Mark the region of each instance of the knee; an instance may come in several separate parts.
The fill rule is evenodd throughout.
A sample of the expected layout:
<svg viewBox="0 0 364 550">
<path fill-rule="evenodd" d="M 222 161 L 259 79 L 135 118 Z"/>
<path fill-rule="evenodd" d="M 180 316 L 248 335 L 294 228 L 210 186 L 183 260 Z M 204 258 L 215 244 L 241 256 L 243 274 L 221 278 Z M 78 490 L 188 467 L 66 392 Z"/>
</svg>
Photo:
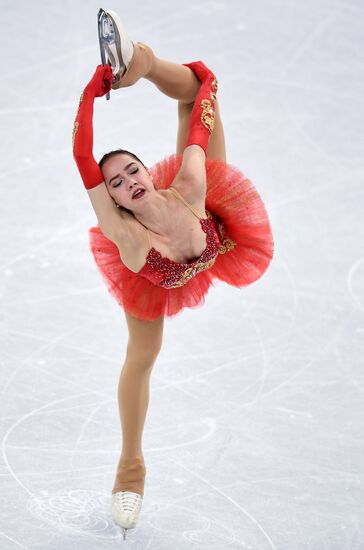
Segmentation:
<svg viewBox="0 0 364 550">
<path fill-rule="evenodd" d="M 161 349 L 162 342 L 158 341 L 153 343 L 152 345 L 139 346 L 135 346 L 129 342 L 127 349 L 126 358 L 125 362 L 129 364 L 136 365 L 140 368 L 145 369 L 151 369 L 153 366 L 158 356 Z"/>
<path fill-rule="evenodd" d="M 153 365 L 160 351 L 162 343 L 163 333 L 164 318 L 163 316 L 153 321 L 144 321 L 133 317 L 126 313 L 126 317 L 129 330 L 129 336 L 126 357 L 126 362 L 133 365 L 136 368 L 151 368 Z"/>
<path fill-rule="evenodd" d="M 178 113 L 179 119 L 184 119 L 182 118 L 188 119 L 190 116 L 194 105 L 194 101 L 190 101 L 186 102 L 179 100 L 178 101 Z"/>
</svg>

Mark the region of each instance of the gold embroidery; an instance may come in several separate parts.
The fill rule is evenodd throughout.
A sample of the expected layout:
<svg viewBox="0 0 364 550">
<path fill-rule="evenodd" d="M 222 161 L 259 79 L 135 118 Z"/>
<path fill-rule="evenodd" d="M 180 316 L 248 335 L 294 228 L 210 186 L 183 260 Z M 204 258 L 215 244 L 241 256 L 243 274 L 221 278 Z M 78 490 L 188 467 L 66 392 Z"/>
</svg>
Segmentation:
<svg viewBox="0 0 364 550">
<path fill-rule="evenodd" d="M 201 117 L 201 121 L 206 128 L 207 128 L 211 134 L 214 128 L 215 118 L 214 105 L 216 101 L 216 92 L 218 88 L 218 83 L 215 77 L 211 84 L 211 88 L 215 91 L 214 92 L 210 90 L 210 95 L 211 101 L 208 99 L 203 99 L 201 103 L 202 111 Z"/>
<path fill-rule="evenodd" d="M 215 257 L 205 262 L 198 262 L 194 267 L 190 267 L 185 270 L 181 276 L 181 280 L 172 285 L 167 284 L 168 288 L 175 288 L 183 286 L 190 279 L 198 273 L 209 268 L 214 264 L 216 260 L 216 255 Z"/>
<path fill-rule="evenodd" d="M 75 120 L 73 129 L 72 134 L 72 147 L 74 150 L 74 146 L 75 138 L 79 125 L 78 121 L 76 120 Z"/>
<path fill-rule="evenodd" d="M 222 238 L 225 234 L 225 226 L 224 222 L 220 222 L 218 226 L 218 230 Z"/>
<path fill-rule="evenodd" d="M 204 99 L 201 103 L 202 111 L 201 117 L 201 121 L 205 127 L 209 130 L 210 134 L 213 130 L 214 126 L 214 111 L 211 103 L 208 99 Z"/>
<path fill-rule="evenodd" d="M 233 249 L 236 245 L 236 242 L 229 238 L 225 238 L 223 242 L 219 247 L 219 252 L 220 254 L 224 254 L 229 251 Z"/>
<path fill-rule="evenodd" d="M 79 102 L 78 107 L 75 118 L 72 134 L 72 147 L 74 150 L 74 146 L 75 138 L 76 134 L 79 127 L 79 123 L 77 120 L 77 119 L 82 101 L 83 103 L 84 94 L 84 90 L 81 94 Z"/>
<path fill-rule="evenodd" d="M 219 247 L 219 252 L 220 254 L 224 254 L 229 251 L 233 249 L 236 245 L 236 241 L 235 243 L 231 238 L 227 237 L 223 239 L 224 236 L 226 231 L 224 222 L 220 222 L 218 225 L 218 230 L 220 234 L 222 241 Z"/>
</svg>

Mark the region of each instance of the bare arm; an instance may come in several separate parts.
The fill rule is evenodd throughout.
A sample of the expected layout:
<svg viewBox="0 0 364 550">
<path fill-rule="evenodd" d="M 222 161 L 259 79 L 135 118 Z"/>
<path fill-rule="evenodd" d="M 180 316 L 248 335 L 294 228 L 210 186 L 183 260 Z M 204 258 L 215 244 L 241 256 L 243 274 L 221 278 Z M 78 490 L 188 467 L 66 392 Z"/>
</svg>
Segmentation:
<svg viewBox="0 0 364 550">
<path fill-rule="evenodd" d="M 130 220 L 133 216 L 125 210 L 117 208 L 113 200 L 109 194 L 104 183 L 103 183 L 93 188 L 87 190 L 91 203 L 96 214 L 99 226 L 102 232 L 105 236 L 116 244 L 118 244 L 122 241 L 128 242 L 131 227 Z"/>
<path fill-rule="evenodd" d="M 196 204 L 203 201 L 206 195 L 206 175 L 205 160 L 206 158 L 204 150 L 199 146 L 194 144 L 185 148 L 183 154 L 182 163 L 174 182 L 182 191 L 186 200 Z"/>
</svg>

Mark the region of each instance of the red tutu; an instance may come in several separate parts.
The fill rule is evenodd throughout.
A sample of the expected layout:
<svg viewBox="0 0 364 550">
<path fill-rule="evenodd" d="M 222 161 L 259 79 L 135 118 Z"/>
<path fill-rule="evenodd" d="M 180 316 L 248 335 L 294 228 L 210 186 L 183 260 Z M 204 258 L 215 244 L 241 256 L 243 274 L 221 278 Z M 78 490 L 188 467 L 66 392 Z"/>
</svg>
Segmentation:
<svg viewBox="0 0 364 550">
<path fill-rule="evenodd" d="M 195 307 L 204 303 L 204 298 L 215 278 L 237 287 L 243 287 L 252 283 L 261 277 L 266 270 L 273 256 L 274 244 L 269 220 L 263 201 L 249 179 L 237 168 L 222 161 L 206 158 L 207 187 L 206 208 L 211 213 L 221 238 L 221 248 L 215 262 L 209 269 L 199 272 L 182 287 L 166 289 L 155 285 L 145 278 L 129 270 L 123 263 L 120 257 L 118 247 L 103 235 L 98 225 L 89 229 L 90 249 L 94 256 L 97 266 L 105 281 L 109 291 L 123 308 L 130 314 L 143 320 L 153 320 L 161 316 L 174 316 L 185 307 Z M 156 189 L 166 189 L 171 185 L 181 165 L 183 155 L 171 155 L 153 166 L 150 170 Z"/>
</svg>

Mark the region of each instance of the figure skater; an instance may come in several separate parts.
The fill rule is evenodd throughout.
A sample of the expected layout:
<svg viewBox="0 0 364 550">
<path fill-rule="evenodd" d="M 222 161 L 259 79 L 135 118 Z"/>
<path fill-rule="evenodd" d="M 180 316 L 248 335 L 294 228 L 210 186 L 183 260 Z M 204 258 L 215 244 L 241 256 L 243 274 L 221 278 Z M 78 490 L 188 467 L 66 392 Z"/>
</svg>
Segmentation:
<svg viewBox="0 0 364 550">
<path fill-rule="evenodd" d="M 237 287 L 249 285 L 261 277 L 272 259 L 274 245 L 268 216 L 262 200 L 250 180 L 237 168 L 227 163 L 224 134 L 217 97 L 218 82 L 216 76 L 202 61 L 180 64 L 158 58 L 147 44 L 131 41 L 116 13 L 106 11 L 107 23 L 103 30 L 107 64 L 98 66 L 94 75 L 82 93 L 74 125 L 72 152 L 97 217 L 97 225 L 89 228 L 90 250 L 109 291 L 124 310 L 128 329 L 128 344 L 118 386 L 118 398 L 122 436 L 122 447 L 112 491 L 112 518 L 122 528 L 124 539 L 127 530 L 136 526 L 142 503 L 146 471 L 142 449 L 142 436 L 149 400 L 149 385 L 151 372 L 162 345 L 164 318 L 174 316 L 186 307 L 191 308 L 201 305 L 215 278 Z M 178 101 L 178 128 L 176 152 L 148 168 L 133 152 L 117 149 L 104 155 L 98 164 L 93 157 L 93 128 L 92 124 L 94 99 L 109 92 L 133 85 L 141 78 L 149 80 L 163 93 Z M 140 120 L 140 135 L 143 136 L 143 116 Z"/>
</svg>

